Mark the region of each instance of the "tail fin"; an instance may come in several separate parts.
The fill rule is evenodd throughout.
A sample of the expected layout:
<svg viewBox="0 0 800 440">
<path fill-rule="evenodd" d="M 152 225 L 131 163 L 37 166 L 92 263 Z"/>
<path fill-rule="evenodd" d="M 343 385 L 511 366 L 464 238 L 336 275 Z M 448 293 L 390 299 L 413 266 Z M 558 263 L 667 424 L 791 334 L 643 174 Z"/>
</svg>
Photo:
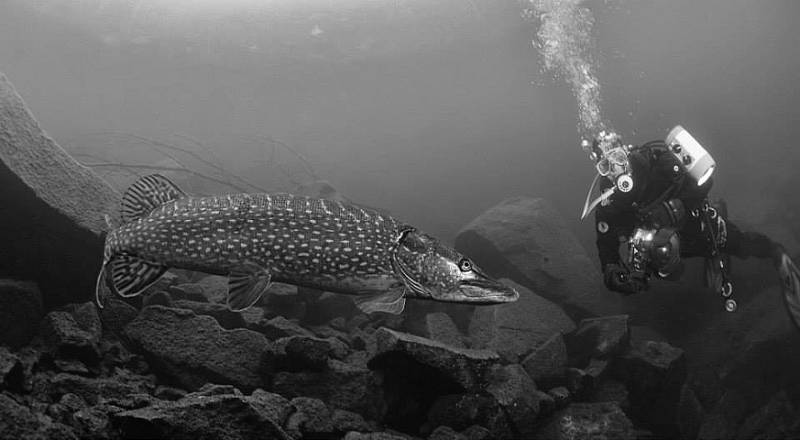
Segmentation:
<svg viewBox="0 0 800 440">
<path fill-rule="evenodd" d="M 125 193 L 122 200 L 121 219 L 125 224 L 146 216 L 161 205 L 171 201 L 186 197 L 185 193 L 167 178 L 158 174 L 153 174 L 142 177 L 129 187 Z"/>
</svg>

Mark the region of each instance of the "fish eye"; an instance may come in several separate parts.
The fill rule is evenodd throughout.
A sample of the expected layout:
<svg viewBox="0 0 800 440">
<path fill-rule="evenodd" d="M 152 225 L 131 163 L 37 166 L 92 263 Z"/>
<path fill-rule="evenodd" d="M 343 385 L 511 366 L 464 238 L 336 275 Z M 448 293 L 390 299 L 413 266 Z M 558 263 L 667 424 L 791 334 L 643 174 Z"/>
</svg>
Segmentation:
<svg viewBox="0 0 800 440">
<path fill-rule="evenodd" d="M 459 267 L 462 272 L 467 272 L 471 271 L 473 266 L 470 260 L 466 258 L 462 258 L 459 263 Z"/>
</svg>

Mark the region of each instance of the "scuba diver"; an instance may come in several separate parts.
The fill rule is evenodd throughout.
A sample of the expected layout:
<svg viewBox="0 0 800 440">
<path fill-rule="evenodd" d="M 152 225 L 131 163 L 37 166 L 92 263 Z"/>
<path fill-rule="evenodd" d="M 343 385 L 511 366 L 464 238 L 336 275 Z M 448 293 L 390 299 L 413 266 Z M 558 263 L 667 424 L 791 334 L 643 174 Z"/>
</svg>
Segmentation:
<svg viewBox="0 0 800 440">
<path fill-rule="evenodd" d="M 674 280 L 680 277 L 685 257 L 705 257 L 706 284 L 722 295 L 726 311 L 733 312 L 737 308 L 729 272 L 730 256 L 770 258 L 780 273 L 785 302 L 795 324 L 800 327 L 800 273 L 782 246 L 761 233 L 743 231 L 728 220 L 724 201 L 711 202 L 708 196 L 716 163 L 698 141 L 680 126 L 676 126 L 668 135 L 665 141 L 651 141 L 639 146 L 623 145 L 618 133 L 602 131 L 592 142 L 585 140 L 581 144 L 595 163 L 597 173 L 587 196 L 581 219 L 596 209 L 597 245 L 605 284 L 611 290 L 630 295 L 648 289 L 650 278 Z M 600 195 L 591 200 L 599 182 Z"/>
</svg>

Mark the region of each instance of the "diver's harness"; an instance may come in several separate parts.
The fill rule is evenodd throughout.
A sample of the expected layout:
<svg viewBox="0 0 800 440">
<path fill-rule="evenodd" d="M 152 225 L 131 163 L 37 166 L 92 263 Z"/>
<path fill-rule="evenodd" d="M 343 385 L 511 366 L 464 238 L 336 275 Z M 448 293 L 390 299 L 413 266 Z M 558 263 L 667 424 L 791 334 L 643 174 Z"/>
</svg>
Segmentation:
<svg viewBox="0 0 800 440">
<path fill-rule="evenodd" d="M 675 176 L 665 191 L 643 208 L 633 204 L 637 214 L 638 225 L 627 239 L 621 238 L 620 255 L 622 261 L 634 277 L 646 279 L 653 273 L 660 278 L 671 278 L 682 270 L 680 255 L 680 240 L 678 235 L 686 216 L 686 208 L 682 200 L 675 197 L 684 186 L 687 176 L 700 187 L 707 182 L 716 167 L 714 159 L 697 140 L 679 125 L 673 128 L 665 139 L 664 147 L 654 149 L 652 154 L 671 154 L 679 162 L 674 167 Z M 614 192 L 628 193 L 633 189 L 634 183 L 627 164 L 617 157 L 621 149 L 627 157 L 631 152 L 650 143 L 637 147 L 621 145 L 619 134 L 612 132 L 601 131 L 593 143 L 585 139 L 581 145 L 595 163 L 598 172 L 589 189 L 581 216 L 582 220 L 599 205 L 608 205 Z M 712 251 L 706 258 L 706 284 L 719 291 L 725 301 L 725 311 L 732 312 L 736 310 L 738 303 L 732 298 L 733 288 L 729 274 L 728 256 L 722 252 L 727 239 L 726 223 L 716 208 L 711 205 L 705 196 L 699 206 L 691 207 L 690 215 L 700 221 L 701 232 L 705 232 Z M 592 195 L 601 177 L 609 175 L 612 165 L 623 165 L 623 172 L 615 177 L 611 187 L 601 192 L 600 196 L 592 201 Z"/>
<path fill-rule="evenodd" d="M 677 232 L 684 220 L 686 212 L 682 201 L 675 197 L 683 186 L 686 179 L 686 173 L 681 171 L 677 173 L 675 178 L 666 190 L 647 205 L 640 207 L 635 204 L 638 225 L 627 240 L 627 255 L 622 255 L 628 266 L 633 271 L 632 275 L 646 278 L 653 275 L 663 279 L 669 278 L 680 266 L 680 243 Z M 732 298 L 733 288 L 729 272 L 728 257 L 722 252 L 727 240 L 727 229 L 725 220 L 715 207 L 711 206 L 706 196 L 698 206 L 690 210 L 689 214 L 700 221 L 701 232 L 705 232 L 712 251 L 706 258 L 706 284 L 719 292 L 724 300 L 725 311 L 734 312 L 737 308 L 737 302 Z M 654 257 L 666 245 L 664 254 L 672 253 L 672 257 L 665 262 L 660 262 L 665 265 L 656 269 L 651 264 Z"/>
</svg>

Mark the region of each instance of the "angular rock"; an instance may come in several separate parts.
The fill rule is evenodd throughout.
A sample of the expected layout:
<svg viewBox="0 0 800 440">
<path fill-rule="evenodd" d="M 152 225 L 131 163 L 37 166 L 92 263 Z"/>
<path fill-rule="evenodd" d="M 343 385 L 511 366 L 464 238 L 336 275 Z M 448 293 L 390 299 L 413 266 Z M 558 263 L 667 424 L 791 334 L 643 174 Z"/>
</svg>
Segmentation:
<svg viewBox="0 0 800 440">
<path fill-rule="evenodd" d="M 255 323 L 248 326 L 249 329 L 259 332 L 265 335 L 267 339 L 272 340 L 298 335 L 301 336 L 313 337 L 313 333 L 297 324 L 281 316 L 270 319 L 263 319 Z"/>
<path fill-rule="evenodd" d="M 71 313 L 64 311 L 54 311 L 47 314 L 41 324 L 41 335 L 51 353 L 57 358 L 76 359 L 92 364 L 98 362 L 100 358 L 99 346 L 100 336 L 100 330 L 93 328 L 88 330 L 79 324 Z M 98 318 L 96 323 L 98 328 L 100 327 Z"/>
<path fill-rule="evenodd" d="M 448 426 L 438 426 L 427 438 L 427 440 L 467 440 L 466 436 L 454 430 Z"/>
<path fill-rule="evenodd" d="M 166 386 L 157 386 L 153 393 L 154 397 L 161 400 L 170 400 L 174 401 L 184 397 L 187 393 L 186 391 L 178 388 Z"/>
<path fill-rule="evenodd" d="M 93 407 L 80 410 L 74 413 L 71 418 L 71 425 L 75 428 L 82 438 L 108 438 L 112 435 L 109 431 L 110 425 L 110 418 L 109 413 L 102 408 L 98 407 Z"/>
<path fill-rule="evenodd" d="M 336 339 L 323 339 L 305 336 L 293 336 L 276 340 L 274 346 L 278 357 L 276 359 L 278 369 L 295 372 L 305 370 L 320 371 L 326 368 L 328 364 L 328 359 L 332 357 L 343 358 L 346 356 L 347 349 L 342 342 Z"/>
<path fill-rule="evenodd" d="M 60 423 L 54 422 L 48 416 L 38 415 L 25 406 L 21 405 L 5 394 L 0 394 L 0 438 L 6 439 L 57 440 L 78 439 L 74 431 L 70 428 Z"/>
<path fill-rule="evenodd" d="M 618 314 L 623 310 L 621 298 L 605 288 L 594 263 L 573 233 L 565 226 L 566 222 L 554 207 L 544 199 L 519 197 L 502 201 L 473 220 L 458 233 L 455 242 L 456 249 L 471 257 L 485 270 L 497 277 L 509 278 L 554 302 L 562 306 L 573 319 Z"/>
<path fill-rule="evenodd" d="M 502 366 L 497 366 L 490 372 L 485 390 L 492 395 L 504 410 L 512 429 L 516 436 L 528 439 L 534 435 L 538 416 L 540 411 L 539 401 L 536 397 L 536 385 L 521 365 L 517 364 Z"/>
<path fill-rule="evenodd" d="M 336 346 L 336 353 L 331 355 L 340 359 L 349 353 L 349 347 L 352 342 L 349 334 L 332 328 L 328 326 L 314 326 L 309 329 L 319 338 L 325 339 L 331 341 L 331 344 Z"/>
<path fill-rule="evenodd" d="M 551 338 L 545 341 L 538 346 L 529 354 L 521 362 L 526 371 L 537 384 L 544 386 L 562 381 L 565 375 L 568 360 L 567 353 L 567 348 L 561 333 L 554 333 Z"/>
<path fill-rule="evenodd" d="M 43 131 L 29 109 L 5 76 L 0 74 L 0 183 L 0 206 L 4 207 L 3 221 L 4 227 L 0 234 L 4 249 L 0 256 L 0 267 L 4 267 L 4 273 L 15 278 L 37 280 L 43 293 L 46 310 L 63 304 L 88 300 L 94 290 L 97 272 L 101 263 L 103 247 L 102 235 L 106 228 L 104 217 L 107 213 L 116 218 L 120 197 L 107 183 L 90 169 L 78 163 Z"/>
<path fill-rule="evenodd" d="M 781 390 L 773 396 L 761 407 L 749 415 L 738 429 L 736 437 L 740 439 L 751 439 L 755 438 L 770 439 L 779 439 L 800 438 L 800 409 L 791 400 L 785 391 Z"/>
<path fill-rule="evenodd" d="M 59 401 L 49 406 L 47 410 L 47 415 L 57 422 L 67 424 L 71 422 L 72 413 L 73 414 L 80 410 L 87 408 L 87 403 L 80 397 L 72 393 L 68 393 L 63 395 Z"/>
<path fill-rule="evenodd" d="M 603 358 L 619 354 L 627 350 L 630 343 L 629 315 L 616 315 L 585 319 L 580 322 L 576 331 L 567 337 L 566 340 L 571 356 L 576 364 L 581 364 L 590 358 Z"/>
<path fill-rule="evenodd" d="M 75 394 L 91 405 L 101 403 L 101 399 L 126 399 L 135 394 L 145 394 L 152 389 L 152 383 L 147 379 L 138 376 L 121 374 L 108 378 L 90 378 L 67 373 L 58 373 L 49 380 L 46 386 L 46 391 L 50 396 L 57 398 L 66 394 Z"/>
<path fill-rule="evenodd" d="M 630 393 L 631 416 L 642 423 L 646 427 L 662 435 L 672 436 L 676 435 L 678 405 L 680 400 L 681 389 L 687 378 L 687 364 L 683 350 L 673 347 L 665 342 L 646 341 L 633 344 L 628 352 L 615 361 L 615 374 L 620 380 L 625 382 Z"/>
<path fill-rule="evenodd" d="M 173 300 L 184 300 L 207 303 L 209 301 L 204 293 L 203 286 L 192 283 L 182 283 L 184 284 L 171 285 L 165 288 Z"/>
<path fill-rule="evenodd" d="M 385 411 L 380 379 L 375 373 L 365 367 L 355 366 L 333 359 L 328 362 L 327 368 L 320 372 L 279 372 L 275 374 L 272 383 L 272 390 L 277 393 L 289 398 L 306 396 L 317 398 L 329 403 L 333 407 L 352 411 L 365 416 L 373 420 L 381 419 Z"/>
<path fill-rule="evenodd" d="M 170 307 L 190 310 L 199 315 L 204 315 L 213 317 L 217 321 L 221 327 L 226 329 L 245 328 L 246 324 L 240 313 L 231 311 L 228 307 L 222 304 L 195 301 L 191 300 L 173 300 Z"/>
<path fill-rule="evenodd" d="M 436 341 L 387 329 L 383 327 L 375 332 L 377 340 L 377 353 L 368 363 L 370 369 L 392 369 L 392 364 L 391 360 L 399 355 L 406 356 L 418 363 L 435 369 L 466 390 L 470 390 L 481 384 L 488 370 L 499 361 L 499 356 L 494 351 L 486 350 L 462 349 L 451 347 Z"/>
<path fill-rule="evenodd" d="M 139 312 L 136 308 L 127 303 L 116 298 L 107 298 L 104 303 L 104 307 L 99 312 L 103 330 L 108 333 L 118 335 L 122 333 L 123 328 L 137 316 Z"/>
<path fill-rule="evenodd" d="M 228 282 L 227 277 L 212 275 L 210 276 L 206 276 L 194 283 L 195 285 L 199 286 L 204 295 L 209 302 L 225 304 L 228 290 Z"/>
<path fill-rule="evenodd" d="M 352 297 L 347 295 L 316 291 L 320 293 L 319 295 L 310 296 L 302 293 L 312 289 L 306 289 L 302 288 L 299 290 L 306 304 L 306 313 L 303 320 L 304 324 L 315 325 L 326 323 L 338 317 L 342 317 L 348 319 L 359 312 L 355 305 Z"/>
<path fill-rule="evenodd" d="M 467 440 L 488 440 L 492 438 L 489 430 L 484 427 L 477 425 L 473 425 L 462 431 L 461 434 L 465 436 Z"/>
<path fill-rule="evenodd" d="M 509 363 L 519 363 L 525 356 L 552 337 L 554 333 L 568 333 L 575 329 L 574 323 L 559 306 L 535 294 L 526 288 L 507 279 L 500 281 L 515 288 L 520 294 L 519 300 L 513 303 L 497 305 L 489 307 L 476 307 L 468 329 L 473 348 L 484 348 L 496 351 Z"/>
<path fill-rule="evenodd" d="M 334 436 L 334 424 L 331 416 L 331 412 L 325 404 L 325 403 L 318 399 L 303 397 L 291 399 L 290 404 L 293 410 L 284 424 L 285 429 L 288 434 L 297 439 L 311 437 L 327 437 L 329 438 Z"/>
<path fill-rule="evenodd" d="M 38 327 L 43 315 L 43 299 L 38 287 L 35 283 L 4 279 L 0 279 L 0 344 L 16 349 L 26 345 L 38 331 Z M 0 97 L 1 99 L 3 77 L 0 73 Z"/>
<path fill-rule="evenodd" d="M 137 349 L 146 355 L 154 367 L 172 378 L 184 388 L 197 389 L 207 382 L 213 382 L 233 385 L 245 391 L 250 391 L 263 386 L 270 369 L 270 345 L 263 335 L 247 329 L 225 330 L 212 318 L 207 316 L 198 316 L 187 310 L 166 308 L 161 306 L 152 306 L 143 309 L 139 316 L 125 328 L 125 334 Z"/>
<path fill-rule="evenodd" d="M 112 422 L 125 438 L 230 439 L 270 438 L 288 440 L 292 439 L 282 427 L 283 420 L 276 420 L 276 416 L 287 414 L 288 401 L 278 396 L 269 400 L 264 400 L 269 393 L 261 392 L 252 396 L 225 394 L 208 396 L 196 395 L 189 395 L 177 401 L 162 401 L 148 407 L 112 414 Z"/>
<path fill-rule="evenodd" d="M 172 299 L 167 291 L 162 291 L 153 291 L 143 294 L 142 299 L 142 307 L 154 306 L 159 305 L 157 306 L 172 307 Z"/>
<path fill-rule="evenodd" d="M 627 439 L 634 440 L 637 436 L 632 423 L 621 409 L 614 403 L 604 402 L 602 403 L 574 403 L 565 409 L 555 414 L 538 432 L 536 438 L 565 440 L 582 439 L 598 439 L 602 438 L 623 440 Z"/>
<path fill-rule="evenodd" d="M 456 325 L 448 314 L 443 312 L 428 313 L 425 317 L 425 336 L 430 339 L 438 341 L 450 346 L 461 348 L 466 348 L 464 337 L 458 329 Z"/>
<path fill-rule="evenodd" d="M 19 357 L 15 354 L 9 351 L 6 347 L 0 346 L 0 389 L 11 388 L 21 389 L 23 374 L 23 366 Z"/>
<path fill-rule="evenodd" d="M 412 438 L 407 435 L 403 435 L 398 433 L 386 432 L 371 432 L 365 433 L 353 431 L 346 433 L 342 440 L 408 440 Z"/>
<path fill-rule="evenodd" d="M 591 392 L 591 396 L 587 400 L 591 402 L 612 402 L 617 404 L 621 409 L 627 413 L 630 408 L 629 393 L 625 384 L 619 381 L 611 379 L 604 380 L 597 384 Z"/>
<path fill-rule="evenodd" d="M 723 438 L 730 438 L 734 437 L 739 427 L 744 420 L 752 403 L 740 391 L 733 389 L 728 389 L 717 403 L 706 415 L 702 421 L 698 434 L 698 438 L 702 439 Z"/>
<path fill-rule="evenodd" d="M 489 430 L 494 438 L 513 438 L 513 432 L 503 409 L 492 396 L 470 393 L 463 394 L 444 395 L 435 401 L 428 412 L 428 423 L 430 427 L 448 426 L 455 430 L 460 431 L 474 425 L 484 426 Z"/>
<path fill-rule="evenodd" d="M 361 415 L 350 411 L 339 409 L 334 409 L 331 414 L 331 418 L 335 432 L 343 432 L 343 433 L 351 431 L 368 432 L 374 430 L 373 426 L 366 422 Z"/>
</svg>

